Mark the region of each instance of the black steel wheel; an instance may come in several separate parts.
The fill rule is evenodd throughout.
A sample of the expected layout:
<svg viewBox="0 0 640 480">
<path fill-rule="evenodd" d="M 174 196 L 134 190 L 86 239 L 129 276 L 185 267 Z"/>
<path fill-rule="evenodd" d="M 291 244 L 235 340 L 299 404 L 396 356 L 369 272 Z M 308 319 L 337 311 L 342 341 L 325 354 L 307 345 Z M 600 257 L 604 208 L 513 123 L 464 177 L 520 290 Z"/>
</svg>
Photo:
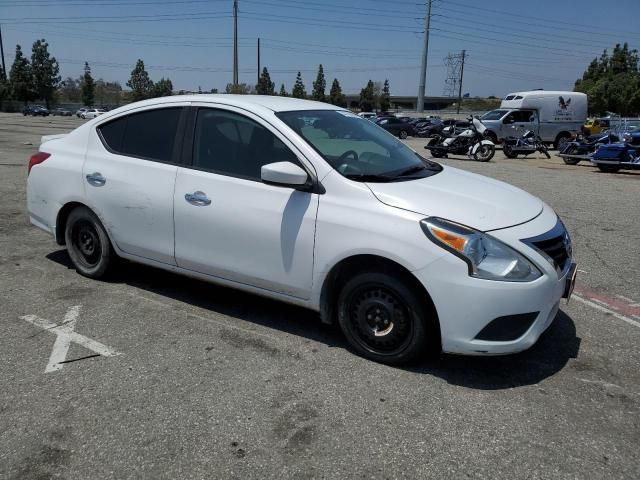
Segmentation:
<svg viewBox="0 0 640 480">
<path fill-rule="evenodd" d="M 506 143 L 503 146 L 503 151 L 504 155 L 508 158 L 513 159 L 517 158 L 518 154 L 514 152 L 512 146 Z"/>
<path fill-rule="evenodd" d="M 599 170 L 606 173 L 614 173 L 618 172 L 621 168 L 620 166 L 616 165 L 605 165 L 599 164 L 598 167 Z"/>
<path fill-rule="evenodd" d="M 433 148 L 435 149 L 431 149 L 428 147 L 433 147 L 438 145 L 440 143 L 440 139 L 437 137 L 430 140 L 425 148 L 429 150 L 430 150 L 431 155 L 436 158 L 440 158 L 444 157 L 446 153 L 443 149 Z"/>
<path fill-rule="evenodd" d="M 432 347 L 427 343 L 430 318 L 427 317 L 423 302 L 412 289 L 396 278 L 382 273 L 367 272 L 355 276 L 344 285 L 340 293 L 338 301 L 339 323 L 350 345 L 360 354 L 366 357 L 383 363 L 392 364 L 406 363 L 428 352 Z"/>
<path fill-rule="evenodd" d="M 65 229 L 65 241 L 68 253 L 76 269 L 80 274 L 92 278 L 101 278 L 105 276 L 114 262 L 115 254 L 105 230 L 98 218 L 92 211 L 85 207 L 79 207 L 71 211 L 67 219 Z"/>
<path fill-rule="evenodd" d="M 405 130 L 401 130 L 399 133 L 399 138 L 402 139 L 406 139 L 408 136 L 408 132 Z"/>
</svg>

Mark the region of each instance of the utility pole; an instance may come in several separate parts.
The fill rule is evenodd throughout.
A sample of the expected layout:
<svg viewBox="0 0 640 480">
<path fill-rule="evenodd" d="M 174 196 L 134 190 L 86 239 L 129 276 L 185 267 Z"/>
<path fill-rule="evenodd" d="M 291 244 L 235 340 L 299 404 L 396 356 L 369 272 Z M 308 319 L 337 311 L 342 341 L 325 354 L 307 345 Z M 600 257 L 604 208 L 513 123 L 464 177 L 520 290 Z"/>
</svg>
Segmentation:
<svg viewBox="0 0 640 480">
<path fill-rule="evenodd" d="M 260 38 L 258 38 L 257 45 L 257 74 L 258 84 L 260 83 L 261 67 L 260 48 Z"/>
<path fill-rule="evenodd" d="M 238 73 L 238 42 L 237 27 L 238 5 L 238 0 L 234 0 L 233 10 L 234 24 L 234 49 L 233 56 L 234 54 L 233 63 L 233 81 L 234 87 L 237 87 L 239 82 Z"/>
<path fill-rule="evenodd" d="M 460 73 L 458 97 L 457 110 L 457 114 L 461 113 L 460 112 L 461 105 L 462 99 L 462 90 L 463 78 L 464 66 L 466 54 L 466 50 L 462 50 L 461 57 L 461 66 Z"/>
<path fill-rule="evenodd" d="M 432 0 L 428 0 L 427 7 L 427 14 L 425 20 L 425 32 L 423 52 L 418 95 L 418 99 L 417 112 L 421 113 L 424 112 L 424 99 L 426 91 L 426 80 L 428 52 L 429 41 L 430 25 L 432 4 Z"/>
<path fill-rule="evenodd" d="M 7 74 L 6 70 L 4 53 L 1 26 L 0 24 L 0 55 L 2 59 L 2 66 L 3 76 L 4 80 L 7 80 Z"/>
</svg>

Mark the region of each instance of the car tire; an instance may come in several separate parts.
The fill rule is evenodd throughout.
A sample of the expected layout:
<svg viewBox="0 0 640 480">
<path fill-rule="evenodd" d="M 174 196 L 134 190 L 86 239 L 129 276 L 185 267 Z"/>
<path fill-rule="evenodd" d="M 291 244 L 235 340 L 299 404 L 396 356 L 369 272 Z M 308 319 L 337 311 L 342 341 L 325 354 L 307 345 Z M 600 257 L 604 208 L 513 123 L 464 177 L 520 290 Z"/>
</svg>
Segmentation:
<svg viewBox="0 0 640 480">
<path fill-rule="evenodd" d="M 86 119 L 86 117 L 83 113 L 81 116 L 82 119 Z"/>
<path fill-rule="evenodd" d="M 489 139 L 490 140 L 495 144 L 498 144 L 498 140 L 497 136 L 493 131 L 487 130 L 484 134 L 485 138 Z"/>
<path fill-rule="evenodd" d="M 116 256 L 108 236 L 102 224 L 96 215 L 86 207 L 78 207 L 70 212 L 65 225 L 65 241 L 68 253 L 75 268 L 81 275 L 95 279 L 104 278 L 108 273 L 115 262 Z"/>
<path fill-rule="evenodd" d="M 378 362 L 393 365 L 406 364 L 434 351 L 435 329 L 429 327 L 435 320 L 425 308 L 424 303 L 414 289 L 397 277 L 377 272 L 363 272 L 354 276 L 343 285 L 338 298 L 338 317 L 340 326 L 349 344 L 358 354 Z"/>
<path fill-rule="evenodd" d="M 562 133 L 557 136 L 555 141 L 554 141 L 553 145 L 556 150 L 561 150 L 562 148 L 566 143 L 567 142 L 571 140 L 571 135 L 567 133 Z"/>
<path fill-rule="evenodd" d="M 408 132 L 405 130 L 401 130 L 399 133 L 399 138 L 402 139 L 406 139 L 408 136 Z"/>
</svg>

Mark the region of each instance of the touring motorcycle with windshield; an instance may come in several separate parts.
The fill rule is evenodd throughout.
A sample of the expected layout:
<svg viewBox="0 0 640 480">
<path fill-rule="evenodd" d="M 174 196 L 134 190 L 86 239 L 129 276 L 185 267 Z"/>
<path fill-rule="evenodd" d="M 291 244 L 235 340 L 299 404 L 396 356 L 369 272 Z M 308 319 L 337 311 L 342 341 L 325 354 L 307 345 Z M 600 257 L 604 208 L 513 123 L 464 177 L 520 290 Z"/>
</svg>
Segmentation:
<svg viewBox="0 0 640 480">
<path fill-rule="evenodd" d="M 466 154 L 470 158 L 483 162 L 491 160 L 495 153 L 495 144 L 484 136 L 486 128 L 479 118 L 475 117 L 469 119 L 470 126 L 455 136 L 438 135 L 431 139 L 424 148 L 430 151 L 433 157 L 440 158 L 446 158 L 449 154 L 462 155 Z"/>
</svg>

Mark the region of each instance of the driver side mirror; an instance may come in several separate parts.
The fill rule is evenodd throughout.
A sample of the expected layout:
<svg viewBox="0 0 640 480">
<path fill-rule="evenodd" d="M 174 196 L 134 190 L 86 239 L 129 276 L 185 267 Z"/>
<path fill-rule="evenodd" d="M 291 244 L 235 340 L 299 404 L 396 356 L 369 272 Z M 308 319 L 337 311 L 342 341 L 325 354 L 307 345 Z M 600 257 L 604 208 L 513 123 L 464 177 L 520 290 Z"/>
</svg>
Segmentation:
<svg viewBox="0 0 640 480">
<path fill-rule="evenodd" d="M 297 165 L 287 161 L 282 161 L 265 165 L 261 167 L 261 179 L 264 183 L 274 185 L 288 187 L 299 188 L 305 186 L 309 179 L 307 172 Z"/>
</svg>

